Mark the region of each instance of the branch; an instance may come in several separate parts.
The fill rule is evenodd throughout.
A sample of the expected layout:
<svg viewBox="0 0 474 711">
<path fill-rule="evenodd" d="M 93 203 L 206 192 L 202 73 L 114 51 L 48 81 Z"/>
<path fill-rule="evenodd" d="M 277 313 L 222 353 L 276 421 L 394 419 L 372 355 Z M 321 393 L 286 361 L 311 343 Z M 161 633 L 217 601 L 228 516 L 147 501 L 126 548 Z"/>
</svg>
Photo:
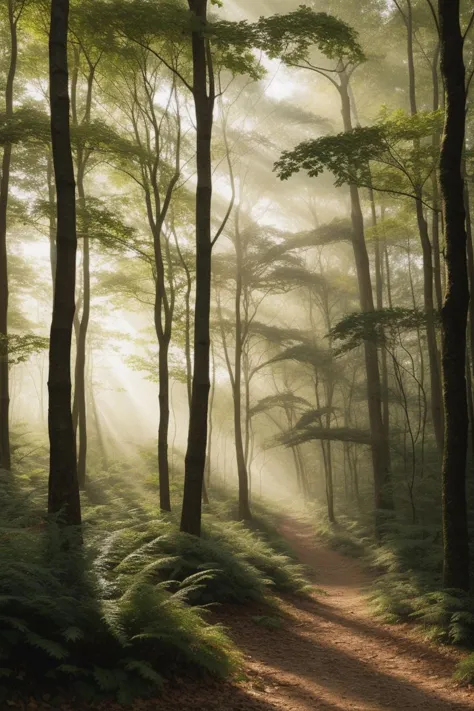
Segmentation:
<svg viewBox="0 0 474 711">
<path fill-rule="evenodd" d="M 440 29 L 439 22 L 432 0 L 426 0 L 426 1 L 429 6 L 432 15 L 434 20 L 435 25 L 437 30 L 438 36 L 440 35 Z"/>
<path fill-rule="evenodd" d="M 150 52 L 170 70 L 174 74 L 179 78 L 190 92 L 194 94 L 194 89 L 187 81 L 180 72 L 165 60 L 158 52 L 148 45 L 145 44 L 136 39 L 125 35 L 128 39 L 134 42 L 141 47 L 146 50 Z"/>
<path fill-rule="evenodd" d="M 473 12 L 468 23 L 467 27 L 463 36 L 463 40 L 465 40 L 470 30 L 473 25 L 474 21 L 474 12 Z"/>
</svg>

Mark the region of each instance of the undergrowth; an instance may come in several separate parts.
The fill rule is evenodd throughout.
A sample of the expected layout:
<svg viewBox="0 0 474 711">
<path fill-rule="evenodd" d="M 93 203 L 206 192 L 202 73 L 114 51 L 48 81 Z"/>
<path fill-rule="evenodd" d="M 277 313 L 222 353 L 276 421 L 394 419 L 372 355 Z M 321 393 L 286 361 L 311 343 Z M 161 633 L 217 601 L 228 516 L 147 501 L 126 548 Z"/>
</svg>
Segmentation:
<svg viewBox="0 0 474 711">
<path fill-rule="evenodd" d="M 317 535 L 336 550 L 361 560 L 362 564 L 373 576 L 369 597 L 369 602 L 374 613 L 389 623 L 415 622 L 423 628 L 427 637 L 437 642 L 472 648 L 474 644 L 474 598 L 461 590 L 442 589 L 442 540 L 439 526 L 409 524 L 392 519 L 384 525 L 381 544 L 374 540 L 370 521 L 356 520 L 350 517 L 339 516 L 337 525 L 330 525 L 318 511 L 312 513 Z M 474 656 L 462 662 L 456 673 L 457 680 L 470 681 L 474 680 Z"/>
<path fill-rule="evenodd" d="M 83 497 L 84 515 L 84 546 L 77 546 L 72 533 L 66 549 L 55 522 L 44 518 L 46 495 L 45 476 L 38 472 L 21 477 L 4 475 L 0 482 L 0 494 L 3 504 L 0 513 L 0 564 L 2 572 L 0 583 L 0 680 L 3 698 L 17 690 L 34 694 L 40 689 L 68 689 L 80 698 L 91 699 L 106 694 L 126 704 L 134 697 L 152 693 L 174 674 L 208 674 L 224 678 L 239 669 L 240 657 L 221 626 L 210 624 L 206 607 L 211 603 L 266 601 L 272 590 L 304 591 L 305 585 L 302 568 L 289 556 L 267 520 L 261 531 L 229 520 L 228 511 L 219 502 L 205 514 L 202 540 L 180 533 L 174 515 L 161 515 L 157 507 L 157 491 L 148 483 L 135 484 L 116 476 L 98 477 Z"/>
</svg>

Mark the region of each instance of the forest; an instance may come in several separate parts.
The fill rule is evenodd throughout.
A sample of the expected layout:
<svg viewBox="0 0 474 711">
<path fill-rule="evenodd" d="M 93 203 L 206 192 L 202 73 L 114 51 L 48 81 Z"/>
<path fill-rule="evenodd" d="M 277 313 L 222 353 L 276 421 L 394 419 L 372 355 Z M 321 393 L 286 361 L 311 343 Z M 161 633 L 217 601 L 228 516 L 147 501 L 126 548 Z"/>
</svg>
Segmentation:
<svg viewBox="0 0 474 711">
<path fill-rule="evenodd" d="M 0 0 L 0 709 L 270 711 L 474 710 L 474 303 L 474 7 L 471 0 L 261 0 Z"/>
</svg>

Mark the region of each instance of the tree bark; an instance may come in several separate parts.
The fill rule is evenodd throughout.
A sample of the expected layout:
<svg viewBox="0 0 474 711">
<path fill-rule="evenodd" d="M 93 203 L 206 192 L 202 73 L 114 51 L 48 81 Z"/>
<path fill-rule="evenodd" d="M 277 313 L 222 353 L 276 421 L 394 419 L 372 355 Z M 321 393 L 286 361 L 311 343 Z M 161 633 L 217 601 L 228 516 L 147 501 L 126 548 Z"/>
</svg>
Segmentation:
<svg viewBox="0 0 474 711">
<path fill-rule="evenodd" d="M 73 412 L 77 412 L 77 426 L 79 438 L 78 459 L 78 480 L 80 489 L 84 489 L 86 485 L 87 467 L 87 413 L 85 380 L 87 335 L 90 317 L 91 294 L 90 279 L 90 242 L 88 222 L 86 211 L 87 207 L 85 187 L 84 183 L 85 173 L 90 154 L 82 143 L 77 150 L 77 183 L 78 205 L 82 213 L 82 235 L 83 253 L 82 272 L 83 276 L 82 291 L 82 313 L 79 321 L 79 313 L 75 313 L 78 321 L 74 389 L 74 401 Z M 84 117 L 81 125 L 89 126 L 91 117 L 93 89 L 95 76 L 95 66 L 89 61 L 89 72 L 87 78 L 87 91 L 86 95 Z M 79 70 L 80 52 L 76 51 L 75 79 L 72 83 L 74 94 L 71 103 L 73 122 L 78 126 L 78 115 L 76 99 L 77 93 L 77 78 Z"/>
<path fill-rule="evenodd" d="M 375 268 L 376 290 L 376 307 L 379 311 L 384 308 L 383 297 L 383 277 L 382 256 L 380 242 L 380 237 L 377 230 L 377 214 L 373 190 L 370 190 L 370 196 L 372 223 L 375 233 Z M 387 439 L 390 433 L 390 419 L 389 398 L 388 375 L 387 353 L 385 347 L 381 348 L 381 378 L 382 400 L 382 417 Z"/>
<path fill-rule="evenodd" d="M 444 80 L 446 103 L 445 124 L 440 157 L 440 179 L 445 227 L 447 282 L 442 314 L 442 365 L 444 381 L 443 391 L 445 410 L 445 445 L 442 475 L 444 565 L 444 585 L 449 588 L 469 589 L 469 552 L 466 497 L 466 466 L 468 439 L 468 416 L 466 390 L 466 333 L 469 299 L 466 248 L 467 238 L 465 220 L 464 187 L 462 164 L 465 130 L 466 91 L 465 86 L 465 69 L 463 57 L 463 39 L 460 27 L 460 0 L 438 0 L 441 44 L 441 69 Z"/>
<path fill-rule="evenodd" d="M 442 306 L 441 256 L 440 258 L 440 203 L 438 174 L 435 170 L 432 177 L 432 189 L 433 193 L 432 202 L 433 206 L 432 229 L 432 233 L 434 278 L 436 298 L 436 306 L 440 313 Z M 439 110 L 439 78 L 438 71 L 440 52 L 440 46 L 438 41 L 432 61 L 433 104 L 433 111 Z M 435 154 L 439 153 L 441 136 L 437 130 L 433 136 L 432 143 Z"/>
<path fill-rule="evenodd" d="M 209 406 L 208 440 L 207 445 L 206 468 L 205 476 L 206 484 L 206 490 L 209 490 L 212 472 L 212 455 L 213 433 L 213 411 L 216 387 L 216 380 L 215 357 L 213 344 L 211 341 L 212 378 L 211 383 Z"/>
<path fill-rule="evenodd" d="M 8 329 L 8 310 L 9 296 L 8 273 L 7 238 L 7 220 L 12 152 L 12 143 L 6 143 L 3 152 L 0 187 L 0 337 L 1 341 L 0 346 L 0 469 L 10 470 L 11 466 L 10 438 L 9 429 L 9 408 L 10 404 L 9 387 Z M 5 94 L 5 113 L 7 118 L 13 118 L 13 104 L 14 82 L 16 74 L 18 55 L 17 22 L 14 13 L 14 0 L 8 0 L 8 22 L 10 34 L 10 57 Z"/>
<path fill-rule="evenodd" d="M 393 510 L 393 497 L 391 488 L 389 444 L 382 416 L 382 397 L 377 349 L 376 343 L 365 341 L 364 348 L 367 382 L 367 392 L 370 428 L 372 439 L 371 451 L 372 455 L 374 483 L 374 493 L 376 516 L 376 527 L 379 532 L 381 520 L 381 512 Z M 362 312 L 367 313 L 374 311 L 374 306 L 371 282 L 370 269 L 364 231 L 364 224 L 358 188 L 355 184 L 350 184 L 351 215 L 352 227 L 352 241 L 358 279 L 360 303 Z M 340 75 L 340 84 L 339 88 L 342 105 L 342 115 L 345 132 L 352 130 L 351 110 L 350 99 L 348 91 L 348 80 L 343 71 Z"/>
<path fill-rule="evenodd" d="M 192 32 L 193 92 L 196 118 L 197 172 L 196 207 L 196 295 L 195 310 L 193 378 L 187 450 L 185 460 L 185 476 L 181 528 L 183 532 L 200 536 L 201 527 L 202 491 L 206 456 L 208 401 L 210 386 L 209 370 L 210 340 L 211 272 L 212 239 L 211 234 L 212 172 L 211 150 L 215 88 L 211 55 L 201 26 L 207 22 L 207 0 L 188 0 L 189 9 L 200 23 Z"/>
<path fill-rule="evenodd" d="M 236 280 L 235 299 L 235 349 L 233 391 L 234 413 L 234 433 L 237 465 L 239 498 L 238 513 L 239 520 L 251 520 L 251 516 L 249 500 L 249 483 L 242 427 L 242 358 L 243 342 L 241 308 L 243 285 L 242 273 L 243 269 L 243 257 L 241 236 L 239 226 L 239 209 L 237 209 L 234 242 L 236 257 L 236 269 L 235 276 Z"/>
<path fill-rule="evenodd" d="M 442 453 L 444 436 L 443 429 L 443 411 L 441 381 L 436 334 L 434 310 L 432 248 L 428 231 L 428 226 L 423 213 L 422 195 L 420 190 L 416 200 L 416 209 L 417 221 L 423 253 L 423 268 L 424 306 L 426 317 L 426 328 L 430 371 L 431 409 L 433 424 L 438 451 Z"/>
<path fill-rule="evenodd" d="M 87 219 L 84 215 L 83 222 L 84 227 L 83 240 L 83 279 L 82 300 L 83 304 L 82 313 L 78 326 L 77 333 L 74 393 L 74 400 L 77 410 L 79 442 L 78 455 L 78 480 L 80 489 L 84 489 L 86 484 L 87 442 L 87 415 L 85 386 L 86 350 L 87 334 L 90 316 L 90 300 L 91 296 L 90 285 L 90 244 L 87 226 Z M 86 198 L 84 186 L 84 176 L 85 162 L 82 149 L 80 148 L 77 163 L 78 167 L 77 178 L 78 204 L 83 212 L 86 208 Z"/>
<path fill-rule="evenodd" d="M 52 0 L 49 46 L 51 124 L 52 148 L 56 188 L 57 218 L 57 263 L 49 355 L 49 408 L 48 417 L 50 448 L 50 462 L 48 500 L 48 511 L 52 514 L 62 512 L 64 524 L 78 525 L 82 522 L 77 475 L 76 449 L 71 410 L 71 346 L 75 301 L 76 255 L 77 250 L 75 185 L 70 136 L 68 74 L 68 26 L 69 0 Z"/>
</svg>

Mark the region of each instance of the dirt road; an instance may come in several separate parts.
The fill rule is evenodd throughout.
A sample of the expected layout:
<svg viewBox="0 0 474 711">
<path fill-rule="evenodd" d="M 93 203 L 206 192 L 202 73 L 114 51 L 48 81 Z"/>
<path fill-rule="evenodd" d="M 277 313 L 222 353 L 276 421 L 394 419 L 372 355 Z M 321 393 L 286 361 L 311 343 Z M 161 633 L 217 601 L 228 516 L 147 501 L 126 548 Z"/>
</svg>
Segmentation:
<svg viewBox="0 0 474 711">
<path fill-rule="evenodd" d="M 437 648 L 426 643 L 408 626 L 390 626 L 379 623 L 370 616 L 363 593 L 368 581 L 357 562 L 346 558 L 318 543 L 309 527 L 294 521 L 286 521 L 282 527 L 282 533 L 297 553 L 301 561 L 312 568 L 315 592 L 309 600 L 288 599 L 283 602 L 285 615 L 281 628 L 268 629 L 255 621 L 258 611 L 235 606 L 221 614 L 221 620 L 230 630 L 233 638 L 247 657 L 247 679 L 238 685 L 217 685 L 205 688 L 199 686 L 183 689 L 178 700 L 171 693 L 168 702 L 164 701 L 162 709 L 186 708 L 213 711 L 378 711 L 386 708 L 395 711 L 466 711 L 474 708 L 474 692 L 454 687 L 451 677 L 458 655 L 454 650 Z M 262 610 L 261 615 L 269 615 L 268 610 Z"/>
</svg>

